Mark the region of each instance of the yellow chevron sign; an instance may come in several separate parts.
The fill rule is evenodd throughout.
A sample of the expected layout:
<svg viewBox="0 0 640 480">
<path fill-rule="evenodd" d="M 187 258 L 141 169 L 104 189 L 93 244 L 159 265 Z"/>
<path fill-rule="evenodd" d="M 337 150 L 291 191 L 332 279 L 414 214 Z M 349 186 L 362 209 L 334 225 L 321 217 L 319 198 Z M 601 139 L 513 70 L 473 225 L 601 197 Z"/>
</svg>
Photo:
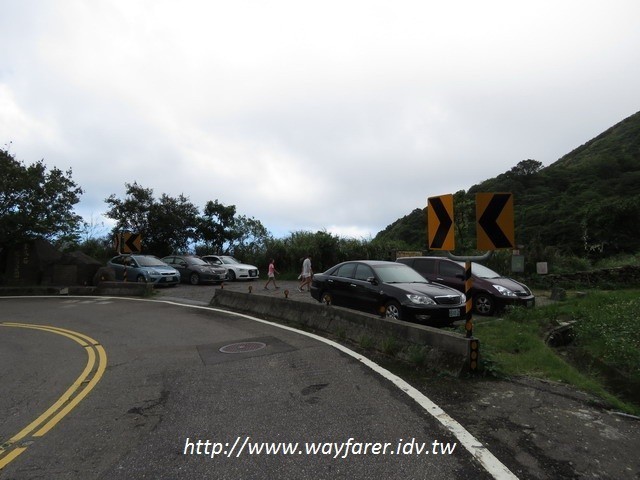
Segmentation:
<svg viewBox="0 0 640 480">
<path fill-rule="evenodd" d="M 477 250 L 492 250 L 508 248 L 515 248 L 514 221 L 514 210 L 513 195 L 510 193 L 478 193 L 476 196 L 476 224 L 477 246 Z"/>
<path fill-rule="evenodd" d="M 427 214 L 428 236 L 428 245 L 431 250 L 446 250 L 451 251 L 455 249 L 453 210 L 453 194 L 447 194 L 428 198 Z"/>
</svg>

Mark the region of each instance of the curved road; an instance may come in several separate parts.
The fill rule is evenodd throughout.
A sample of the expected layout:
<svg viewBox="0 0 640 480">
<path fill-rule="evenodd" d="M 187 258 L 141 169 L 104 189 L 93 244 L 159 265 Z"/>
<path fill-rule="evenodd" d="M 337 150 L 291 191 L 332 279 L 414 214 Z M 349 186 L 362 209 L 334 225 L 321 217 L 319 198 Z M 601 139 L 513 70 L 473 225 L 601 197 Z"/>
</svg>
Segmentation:
<svg viewBox="0 0 640 480">
<path fill-rule="evenodd" d="M 0 479 L 139 479 L 194 479 L 209 478 L 226 479 L 445 478 L 450 479 L 514 478 L 479 445 L 474 459 L 465 430 L 445 426 L 434 416 L 439 410 L 428 402 L 419 404 L 388 379 L 327 341 L 251 318 L 208 309 L 156 301 L 66 297 L 57 298 L 0 298 Z"/>
</svg>

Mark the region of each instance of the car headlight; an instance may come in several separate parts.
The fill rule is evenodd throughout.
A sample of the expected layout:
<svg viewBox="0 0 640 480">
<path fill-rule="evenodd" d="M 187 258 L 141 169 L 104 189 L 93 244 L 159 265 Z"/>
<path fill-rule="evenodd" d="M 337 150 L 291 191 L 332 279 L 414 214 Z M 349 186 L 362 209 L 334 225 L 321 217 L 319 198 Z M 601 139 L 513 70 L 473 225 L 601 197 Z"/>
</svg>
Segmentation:
<svg viewBox="0 0 640 480">
<path fill-rule="evenodd" d="M 503 286 L 499 285 L 493 285 L 493 287 L 497 290 L 500 295 L 510 297 L 515 297 L 516 295 L 514 292 L 507 288 Z"/>
<path fill-rule="evenodd" d="M 466 300 L 466 296 L 465 294 L 461 294 L 460 297 L 461 299 L 461 303 L 466 303 L 467 299 Z"/>
<path fill-rule="evenodd" d="M 407 297 L 412 303 L 426 305 L 435 305 L 436 303 L 434 300 L 427 296 L 423 295 L 411 294 L 407 294 Z"/>
<path fill-rule="evenodd" d="M 239 268 L 239 271 L 242 273 L 247 273 L 248 271 L 248 269 L 243 268 Z"/>
<path fill-rule="evenodd" d="M 149 269 L 151 270 L 147 270 L 147 274 L 150 275 L 157 276 L 161 273 L 153 269 Z"/>
</svg>

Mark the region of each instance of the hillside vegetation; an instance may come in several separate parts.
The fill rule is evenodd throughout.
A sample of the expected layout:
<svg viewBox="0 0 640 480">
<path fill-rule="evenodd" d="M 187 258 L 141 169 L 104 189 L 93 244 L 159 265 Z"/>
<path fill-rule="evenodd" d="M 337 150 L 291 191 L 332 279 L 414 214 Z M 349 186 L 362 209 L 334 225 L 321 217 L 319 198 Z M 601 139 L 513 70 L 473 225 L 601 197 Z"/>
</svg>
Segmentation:
<svg viewBox="0 0 640 480">
<path fill-rule="evenodd" d="M 456 219 L 456 253 L 471 254 L 475 247 L 475 194 L 479 192 L 510 192 L 514 194 L 516 244 L 522 245 L 530 260 L 544 260 L 556 253 L 587 258 L 605 258 L 620 254 L 634 254 L 640 250 L 640 111 L 612 127 L 544 169 L 539 161 L 529 159 L 521 161 L 509 171 L 454 194 L 454 207 Z M 425 208 L 418 208 L 406 216 L 394 222 L 376 236 L 376 240 L 404 241 L 407 247 L 426 251 Z"/>
</svg>

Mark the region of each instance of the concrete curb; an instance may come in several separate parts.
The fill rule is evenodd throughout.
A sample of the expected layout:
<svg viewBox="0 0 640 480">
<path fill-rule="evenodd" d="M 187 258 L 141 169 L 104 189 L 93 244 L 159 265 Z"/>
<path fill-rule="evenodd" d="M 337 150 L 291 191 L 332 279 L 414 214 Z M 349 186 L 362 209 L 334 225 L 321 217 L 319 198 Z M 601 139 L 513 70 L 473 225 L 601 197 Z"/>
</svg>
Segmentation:
<svg viewBox="0 0 640 480">
<path fill-rule="evenodd" d="M 349 340 L 357 344 L 386 345 L 388 350 L 392 345 L 399 356 L 407 356 L 408 347 L 424 347 L 426 365 L 448 371 L 457 376 L 478 368 L 479 340 L 469 339 L 459 334 L 431 327 L 383 318 L 335 306 L 298 302 L 286 298 L 269 297 L 220 289 L 215 291 L 209 306 L 262 316 L 276 322 L 297 325 L 333 334 L 340 338 Z"/>
<path fill-rule="evenodd" d="M 0 287 L 0 296 L 38 296 L 59 295 L 88 296 L 94 295 L 103 296 L 131 296 L 148 297 L 152 295 L 154 285 L 145 283 L 131 282 L 106 281 L 98 284 L 98 287 L 88 286 L 70 286 L 66 287 L 56 286 L 26 286 L 4 287 Z"/>
</svg>

